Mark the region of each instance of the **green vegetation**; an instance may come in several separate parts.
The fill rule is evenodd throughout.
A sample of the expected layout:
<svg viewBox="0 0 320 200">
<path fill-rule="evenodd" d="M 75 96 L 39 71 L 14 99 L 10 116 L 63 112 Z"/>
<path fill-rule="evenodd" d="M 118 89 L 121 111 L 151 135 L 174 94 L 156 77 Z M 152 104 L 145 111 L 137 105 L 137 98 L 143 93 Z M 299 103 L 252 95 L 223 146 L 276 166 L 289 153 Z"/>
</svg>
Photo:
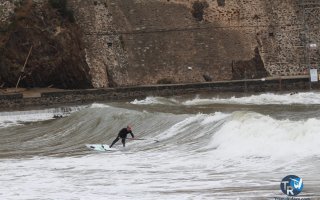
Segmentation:
<svg viewBox="0 0 320 200">
<path fill-rule="evenodd" d="M 74 23 L 75 21 L 74 15 L 73 11 L 67 8 L 67 0 L 49 0 L 49 4 L 50 4 L 52 8 L 57 9 L 60 14 L 63 18 L 67 19 L 71 22 Z"/>
</svg>

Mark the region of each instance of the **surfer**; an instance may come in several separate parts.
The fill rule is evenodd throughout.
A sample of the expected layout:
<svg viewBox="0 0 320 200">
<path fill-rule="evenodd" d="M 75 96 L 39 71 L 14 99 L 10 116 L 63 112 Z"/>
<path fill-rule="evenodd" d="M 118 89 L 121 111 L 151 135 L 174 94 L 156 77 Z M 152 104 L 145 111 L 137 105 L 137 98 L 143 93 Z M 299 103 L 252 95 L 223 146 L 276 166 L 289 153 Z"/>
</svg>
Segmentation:
<svg viewBox="0 0 320 200">
<path fill-rule="evenodd" d="M 131 126 L 129 124 L 127 127 L 120 130 L 117 137 L 112 143 L 110 146 L 110 149 L 121 137 L 121 140 L 124 148 L 125 146 L 125 141 L 127 137 L 128 136 L 126 135 L 130 133 L 133 139 L 134 137 L 134 136 L 132 132 Z"/>
</svg>

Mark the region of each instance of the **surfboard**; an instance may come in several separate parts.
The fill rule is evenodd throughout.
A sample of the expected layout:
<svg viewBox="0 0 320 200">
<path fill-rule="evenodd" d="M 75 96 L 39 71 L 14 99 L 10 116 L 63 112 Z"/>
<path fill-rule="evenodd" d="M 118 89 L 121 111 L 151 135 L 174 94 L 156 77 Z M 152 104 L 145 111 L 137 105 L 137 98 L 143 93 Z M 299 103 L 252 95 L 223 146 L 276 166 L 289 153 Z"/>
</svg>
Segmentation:
<svg viewBox="0 0 320 200">
<path fill-rule="evenodd" d="M 99 151 L 118 151 L 118 149 L 114 148 L 110 148 L 109 145 L 105 144 L 86 144 L 86 147 L 92 150 Z"/>
</svg>

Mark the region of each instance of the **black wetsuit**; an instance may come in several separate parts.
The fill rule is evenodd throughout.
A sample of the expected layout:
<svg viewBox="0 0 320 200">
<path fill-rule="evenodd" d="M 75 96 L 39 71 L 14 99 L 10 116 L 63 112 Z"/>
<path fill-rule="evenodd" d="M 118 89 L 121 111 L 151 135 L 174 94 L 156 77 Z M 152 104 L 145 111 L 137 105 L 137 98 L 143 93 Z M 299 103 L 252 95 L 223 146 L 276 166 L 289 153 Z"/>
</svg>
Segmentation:
<svg viewBox="0 0 320 200">
<path fill-rule="evenodd" d="M 120 130 L 117 137 L 112 143 L 110 146 L 110 149 L 120 138 L 123 140 L 121 140 L 124 148 L 125 146 L 125 141 L 127 137 L 128 136 L 126 135 L 130 133 L 133 139 L 134 137 L 134 136 L 131 130 L 129 131 L 128 132 L 127 128 L 124 128 Z"/>
</svg>

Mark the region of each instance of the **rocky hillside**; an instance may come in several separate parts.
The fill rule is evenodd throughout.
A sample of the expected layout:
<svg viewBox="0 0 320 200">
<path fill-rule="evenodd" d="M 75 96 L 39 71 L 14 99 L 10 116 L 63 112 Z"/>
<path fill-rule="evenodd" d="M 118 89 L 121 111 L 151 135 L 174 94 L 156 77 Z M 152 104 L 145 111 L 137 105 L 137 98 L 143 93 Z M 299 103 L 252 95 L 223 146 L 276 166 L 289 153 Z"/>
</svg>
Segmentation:
<svg viewBox="0 0 320 200">
<path fill-rule="evenodd" d="M 92 87 L 91 80 L 89 73 L 89 68 L 86 62 L 83 42 L 81 41 L 82 35 L 72 16 L 72 12 L 67 10 L 63 10 L 64 5 L 55 5 L 54 3 L 39 1 L 26 0 L 24 1 L 6 1 L 2 5 L 2 12 L 7 14 L 3 17 L 1 25 L 0 42 L 0 85 L 7 87 L 14 87 L 21 75 L 20 87 L 47 87 L 70 88 L 88 88 Z M 28 61 L 27 58 L 30 50 L 30 55 Z M 8 9 L 4 10 L 5 5 Z"/>
<path fill-rule="evenodd" d="M 127 0 L 68 0 L 66 5 L 64 0 L 3 0 L 0 4 L 1 19 L 0 50 L 0 85 L 13 86 L 19 77 L 31 46 L 33 50 L 22 75 L 21 87 L 44 87 L 51 86 L 65 88 L 111 87 L 133 85 L 198 82 L 294 75 L 304 74 L 309 67 L 317 67 L 320 61 L 318 48 L 310 48 L 310 44 L 320 44 L 319 29 L 320 2 L 316 0 L 278 0 L 274 1 L 256 0 Z"/>
</svg>

